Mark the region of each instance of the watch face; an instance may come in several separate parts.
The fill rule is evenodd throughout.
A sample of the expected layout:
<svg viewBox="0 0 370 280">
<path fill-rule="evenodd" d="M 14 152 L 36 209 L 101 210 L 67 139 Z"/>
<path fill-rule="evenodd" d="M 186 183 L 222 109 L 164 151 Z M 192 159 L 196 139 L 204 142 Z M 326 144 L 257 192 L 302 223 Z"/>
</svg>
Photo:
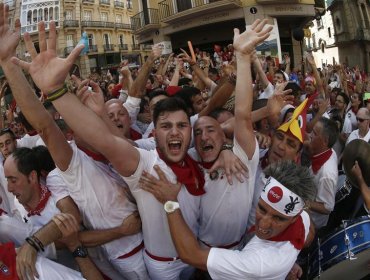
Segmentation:
<svg viewBox="0 0 370 280">
<path fill-rule="evenodd" d="M 77 247 L 73 253 L 73 256 L 76 257 L 80 257 L 84 258 L 87 257 L 88 253 L 86 248 L 82 246 L 78 246 L 80 247 Z"/>
<path fill-rule="evenodd" d="M 171 213 L 175 211 L 175 210 L 179 208 L 179 204 L 176 202 L 172 201 L 168 201 L 164 204 L 164 208 L 167 213 Z"/>
</svg>

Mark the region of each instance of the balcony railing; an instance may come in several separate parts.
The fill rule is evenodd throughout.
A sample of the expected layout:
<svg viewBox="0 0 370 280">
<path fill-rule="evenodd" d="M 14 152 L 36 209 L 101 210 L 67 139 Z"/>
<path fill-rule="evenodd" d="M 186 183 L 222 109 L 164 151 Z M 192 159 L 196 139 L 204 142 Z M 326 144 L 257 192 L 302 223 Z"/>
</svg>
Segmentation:
<svg viewBox="0 0 370 280">
<path fill-rule="evenodd" d="M 110 5 L 110 0 L 99 0 L 99 3 L 102 5 Z"/>
<path fill-rule="evenodd" d="M 114 45 L 112 44 L 105 44 L 104 46 L 103 44 L 104 50 L 105 51 L 114 51 Z"/>
<path fill-rule="evenodd" d="M 69 46 L 65 48 L 64 51 L 64 55 L 67 56 L 70 54 L 75 47 L 73 46 Z"/>
<path fill-rule="evenodd" d="M 38 23 L 33 23 L 35 24 L 31 24 L 24 26 L 21 27 L 21 32 L 22 34 L 26 32 L 30 33 L 35 32 L 39 31 L 38 30 Z M 49 28 L 49 22 L 45 22 L 45 29 L 48 30 Z M 59 21 L 55 21 L 56 28 L 57 27 L 59 27 Z"/>
<path fill-rule="evenodd" d="M 138 44 L 132 44 L 132 50 L 140 50 L 140 45 Z"/>
<path fill-rule="evenodd" d="M 124 3 L 120 1 L 114 1 L 114 6 L 117 8 L 124 8 Z"/>
<path fill-rule="evenodd" d="M 127 9 L 132 9 L 133 7 L 132 6 L 132 2 L 131 1 L 127 1 Z"/>
<path fill-rule="evenodd" d="M 128 44 L 120 44 L 118 45 L 120 50 L 128 50 Z"/>
<path fill-rule="evenodd" d="M 81 26 L 84 27 L 93 27 L 110 28 L 114 28 L 115 26 L 116 25 L 112 22 L 98 21 L 81 21 Z"/>
<path fill-rule="evenodd" d="M 64 28 L 71 27 L 79 27 L 79 21 L 77 20 L 64 20 L 63 25 Z"/>
<path fill-rule="evenodd" d="M 127 29 L 131 30 L 132 28 L 130 24 L 120 23 L 115 23 L 115 27 L 118 29 Z"/>
<path fill-rule="evenodd" d="M 231 7 L 241 6 L 241 0 L 185 0 L 177 1 L 177 7 L 175 7 L 173 0 L 164 0 L 158 3 L 159 7 L 159 13 L 160 19 L 164 19 L 172 16 L 176 14 L 196 8 L 200 14 L 201 13 L 209 9 L 217 9 L 221 11 L 226 8 Z"/>
<path fill-rule="evenodd" d="M 148 8 L 148 9 L 139 13 L 135 15 L 131 18 L 132 26 L 133 30 L 136 31 L 148 25 L 154 24 L 155 25 L 159 25 L 158 9 Z"/>
<path fill-rule="evenodd" d="M 81 2 L 89 4 L 94 4 L 95 2 L 95 0 L 84 0 Z"/>
<path fill-rule="evenodd" d="M 97 45 L 89 45 L 89 49 L 88 52 L 98 52 L 98 50 Z"/>
</svg>

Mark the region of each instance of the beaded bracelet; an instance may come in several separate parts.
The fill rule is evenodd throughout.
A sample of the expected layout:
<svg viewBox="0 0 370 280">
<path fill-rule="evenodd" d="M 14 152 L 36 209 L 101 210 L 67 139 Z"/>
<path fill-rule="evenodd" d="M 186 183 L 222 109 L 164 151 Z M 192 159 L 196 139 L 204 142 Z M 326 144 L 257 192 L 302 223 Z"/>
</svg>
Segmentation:
<svg viewBox="0 0 370 280">
<path fill-rule="evenodd" d="M 35 240 L 33 240 L 29 237 L 28 237 L 25 239 L 27 243 L 31 246 L 38 252 L 40 251 L 40 250 L 34 241 Z"/>
<path fill-rule="evenodd" d="M 65 83 L 62 88 L 59 89 L 54 91 L 48 95 L 47 100 L 51 101 L 51 102 L 56 100 L 62 96 L 66 93 L 68 92 L 68 89 Z"/>
</svg>

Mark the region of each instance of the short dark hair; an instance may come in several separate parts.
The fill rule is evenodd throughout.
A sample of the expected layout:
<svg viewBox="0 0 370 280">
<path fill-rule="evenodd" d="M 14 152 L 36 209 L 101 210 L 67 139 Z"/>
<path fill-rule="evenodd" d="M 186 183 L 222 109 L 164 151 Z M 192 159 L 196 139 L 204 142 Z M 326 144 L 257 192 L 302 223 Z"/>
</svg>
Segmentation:
<svg viewBox="0 0 370 280">
<path fill-rule="evenodd" d="M 15 140 L 16 138 L 16 137 L 13 131 L 8 127 L 7 128 L 1 129 L 0 134 L 0 136 L 7 134 L 9 134 L 10 135 L 12 140 Z"/>
<path fill-rule="evenodd" d="M 308 168 L 298 165 L 292 161 L 285 160 L 272 163 L 264 170 L 264 174 L 268 177 L 270 176 L 274 178 L 288 189 L 290 190 L 299 196 L 304 200 L 314 200 L 316 196 L 316 187 L 312 176 Z"/>
<path fill-rule="evenodd" d="M 156 127 L 157 121 L 159 116 L 166 112 L 184 111 L 186 114 L 188 118 L 189 122 L 190 122 L 190 115 L 187 107 L 183 100 L 180 99 L 176 97 L 172 97 L 164 99 L 163 99 L 156 103 L 153 114 L 153 122 L 155 127 Z"/>
<path fill-rule="evenodd" d="M 20 148 L 17 148 L 12 154 L 13 158 L 15 159 L 18 171 L 22 173 L 23 175 L 28 176 L 31 172 L 35 170 L 37 173 L 37 177 L 40 178 L 40 164 L 35 152 L 31 149 L 29 148 L 24 147 Z"/>
<path fill-rule="evenodd" d="M 178 84 L 178 86 L 189 86 L 189 83 L 193 82 L 192 81 L 191 79 L 184 77 L 182 78 L 180 78 Z"/>
<path fill-rule="evenodd" d="M 287 81 L 286 77 L 283 71 L 281 70 L 277 70 L 273 73 L 276 74 L 281 74 L 283 76 L 283 80 L 286 81 Z"/>
<path fill-rule="evenodd" d="M 168 96 L 168 95 L 165 90 L 157 88 L 158 89 L 155 89 L 149 92 L 147 95 L 149 99 L 149 102 L 154 98 L 161 95 L 169 97 Z"/>
<path fill-rule="evenodd" d="M 327 138 L 328 144 L 328 148 L 332 148 L 338 138 L 339 132 L 338 128 L 335 122 L 332 120 L 322 117 L 319 120 L 323 127 L 321 132 L 323 136 Z"/>
<path fill-rule="evenodd" d="M 18 117 L 18 118 L 20 122 L 24 127 L 26 129 L 27 133 L 30 132 L 34 131 L 35 129 L 33 127 L 28 121 L 22 112 L 19 112 Z"/>
<path fill-rule="evenodd" d="M 233 115 L 233 113 L 228 110 L 224 108 L 217 108 L 215 109 L 211 112 L 210 112 L 208 116 L 209 116 L 217 120 L 218 118 L 221 114 L 221 113 L 228 112 L 232 113 Z"/>
<path fill-rule="evenodd" d="M 349 97 L 343 92 L 339 92 L 337 95 L 337 97 L 340 96 L 344 99 L 345 104 L 348 105 L 350 101 Z"/>
<path fill-rule="evenodd" d="M 55 169 L 55 164 L 47 147 L 40 145 L 41 146 L 36 146 L 32 148 L 32 152 L 36 155 L 37 158 L 39 163 L 40 171 L 44 170 L 44 171 L 48 172 L 48 173 L 54 169 Z"/>
<path fill-rule="evenodd" d="M 190 87 L 185 87 L 178 91 L 175 95 L 175 97 L 182 99 L 188 107 L 189 108 L 193 110 L 194 110 L 193 105 L 192 98 L 197 95 L 201 95 L 201 91 L 197 88 L 188 86 Z"/>
</svg>

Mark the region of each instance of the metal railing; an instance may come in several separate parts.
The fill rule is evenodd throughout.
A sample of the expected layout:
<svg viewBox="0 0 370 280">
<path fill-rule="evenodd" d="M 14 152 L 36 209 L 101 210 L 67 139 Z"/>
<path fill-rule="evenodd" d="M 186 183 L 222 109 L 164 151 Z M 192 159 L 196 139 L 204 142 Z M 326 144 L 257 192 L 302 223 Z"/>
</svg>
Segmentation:
<svg viewBox="0 0 370 280">
<path fill-rule="evenodd" d="M 124 8 L 124 3 L 120 1 L 114 1 L 114 6 L 118 8 Z"/>
<path fill-rule="evenodd" d="M 99 3 L 105 5 L 110 5 L 110 0 L 99 0 Z"/>
<path fill-rule="evenodd" d="M 81 2 L 86 3 L 94 4 L 95 0 L 84 0 Z"/>
<path fill-rule="evenodd" d="M 174 1 L 172 0 L 164 0 L 158 3 L 159 7 L 159 13 L 160 19 L 162 19 L 173 15 L 177 13 L 191 9 L 197 7 L 208 5 L 223 0 L 184 0 L 178 1 L 177 10 L 174 5 Z"/>
<path fill-rule="evenodd" d="M 27 25 L 21 27 L 21 32 L 22 34 L 26 32 L 30 33 L 34 32 L 38 32 L 38 23 L 36 23 Z M 48 30 L 49 28 L 49 22 L 45 22 L 45 29 Z M 57 27 L 59 27 L 59 21 L 55 21 L 56 28 Z"/>
<path fill-rule="evenodd" d="M 103 44 L 104 51 L 114 51 L 114 45 L 112 44 L 105 44 L 104 46 Z"/>
<path fill-rule="evenodd" d="M 119 49 L 120 50 L 128 50 L 128 44 L 120 44 L 118 45 Z"/>
<path fill-rule="evenodd" d="M 63 25 L 63 27 L 79 27 L 79 21 L 77 20 L 64 20 Z"/>
<path fill-rule="evenodd" d="M 140 45 L 138 44 L 132 44 L 132 50 L 140 50 Z"/>
<path fill-rule="evenodd" d="M 81 21 L 81 26 L 84 27 L 95 27 L 110 28 L 114 28 L 115 26 L 114 22 L 96 21 Z"/>
<path fill-rule="evenodd" d="M 98 52 L 98 50 L 97 45 L 91 45 L 87 46 L 89 47 L 89 52 Z"/>
<path fill-rule="evenodd" d="M 115 23 L 115 27 L 118 29 L 130 29 L 131 31 L 132 27 L 130 24 L 121 23 Z"/>
<path fill-rule="evenodd" d="M 135 15 L 131 18 L 132 28 L 135 31 L 146 26 L 146 25 L 153 24 L 159 24 L 159 16 L 158 9 L 148 8 L 148 9 L 139 13 Z"/>
</svg>

